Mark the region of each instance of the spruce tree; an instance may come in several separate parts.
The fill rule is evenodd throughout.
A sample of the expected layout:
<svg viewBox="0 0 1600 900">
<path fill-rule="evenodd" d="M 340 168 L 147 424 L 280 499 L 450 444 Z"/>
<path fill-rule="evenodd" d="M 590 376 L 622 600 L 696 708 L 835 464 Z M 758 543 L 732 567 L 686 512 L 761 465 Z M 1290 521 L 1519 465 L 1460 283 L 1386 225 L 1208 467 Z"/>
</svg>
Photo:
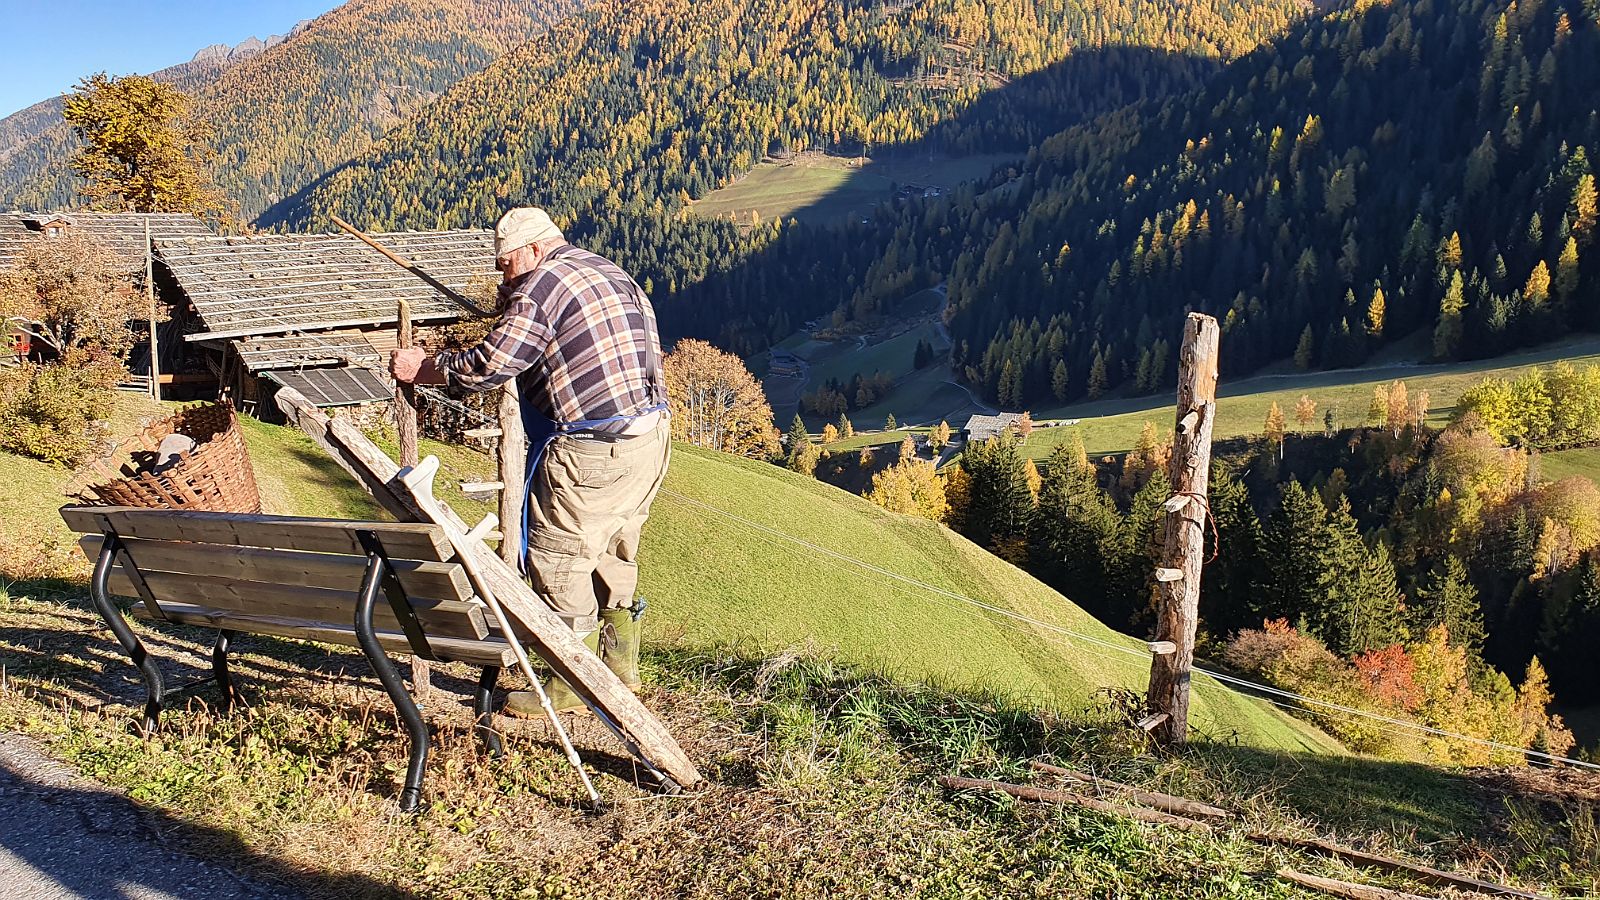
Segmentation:
<svg viewBox="0 0 1600 900">
<path fill-rule="evenodd" d="M 1217 529 L 1216 540 L 1207 533 L 1207 557 L 1215 552 L 1216 557 L 1206 568 L 1201 584 L 1200 623 L 1207 633 L 1218 638 L 1244 627 L 1260 628 L 1268 610 L 1263 598 L 1270 574 L 1265 553 L 1265 534 L 1260 520 L 1251 505 L 1247 488 L 1219 465 L 1214 465 L 1209 488 L 1209 501 L 1212 519 Z"/>
<path fill-rule="evenodd" d="M 1128 513 L 1117 530 L 1115 555 L 1111 567 L 1112 595 L 1120 602 L 1113 609 L 1108 623 L 1115 627 L 1129 627 L 1136 631 L 1144 629 L 1152 622 L 1151 592 L 1156 564 L 1160 553 L 1162 539 L 1162 526 L 1166 517 L 1163 505 L 1171 494 L 1171 486 L 1165 471 L 1157 470 L 1133 498 Z"/>
<path fill-rule="evenodd" d="M 1008 432 L 986 441 L 971 444 L 965 449 L 961 465 L 970 478 L 970 503 L 966 513 L 966 533 L 974 542 L 993 548 L 1007 542 L 1026 537 L 1034 510 L 1034 498 L 1028 482 L 1025 463 L 1016 438 Z"/>
<path fill-rule="evenodd" d="M 1037 575 L 1092 613 L 1108 621 L 1112 610 L 1108 600 L 1107 565 L 1114 557 L 1118 520 L 1116 508 L 1110 497 L 1099 487 L 1094 470 L 1081 455 L 1081 443 L 1076 449 L 1068 443 L 1056 447 L 1046 459 L 1030 543 L 1030 558 Z"/>
<path fill-rule="evenodd" d="M 1413 632 L 1420 635 L 1442 624 L 1447 630 L 1450 644 L 1468 649 L 1470 655 L 1477 658 L 1481 652 L 1485 636 L 1483 612 L 1478 601 L 1478 592 L 1468 579 L 1466 567 L 1460 559 L 1453 555 L 1429 571 L 1418 591 Z"/>
<path fill-rule="evenodd" d="M 1262 613 L 1267 618 L 1286 618 L 1293 624 L 1304 624 L 1308 611 L 1320 607 L 1319 592 L 1328 515 L 1325 507 L 1315 493 L 1309 492 L 1297 481 L 1291 480 L 1282 485 L 1280 504 L 1269 521 L 1267 533 L 1269 587 L 1265 594 Z"/>
</svg>

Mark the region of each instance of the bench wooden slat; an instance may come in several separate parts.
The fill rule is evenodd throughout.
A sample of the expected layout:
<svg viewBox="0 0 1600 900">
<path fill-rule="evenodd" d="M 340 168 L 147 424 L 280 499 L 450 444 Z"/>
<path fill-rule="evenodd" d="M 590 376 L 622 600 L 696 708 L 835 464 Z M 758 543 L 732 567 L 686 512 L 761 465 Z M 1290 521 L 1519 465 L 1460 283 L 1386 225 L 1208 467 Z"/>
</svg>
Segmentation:
<svg viewBox="0 0 1600 900">
<path fill-rule="evenodd" d="M 278 617 L 245 615 L 227 610 L 180 604 L 163 606 L 172 621 L 195 626 L 233 630 L 253 634 L 301 639 L 346 646 L 359 646 L 353 627 L 342 629 L 324 623 Z M 515 664 L 512 652 L 504 642 L 466 640 L 430 635 L 430 647 L 441 660 L 460 662 L 478 666 L 510 667 Z M 392 631 L 377 631 L 377 638 L 385 651 L 403 655 L 411 654 L 410 644 L 404 634 Z M 134 617 L 147 620 L 153 618 L 142 606 L 133 609 Z"/>
<path fill-rule="evenodd" d="M 366 558 L 346 555 L 177 542 L 125 539 L 123 543 L 137 568 L 144 573 L 166 572 L 354 592 L 359 589 L 366 567 Z M 407 595 L 414 600 L 422 599 L 467 601 L 473 598 L 473 591 L 461 564 L 390 558 L 390 563 Z M 82 536 L 79 547 L 92 563 L 98 556 L 105 539 L 99 534 Z"/>
<path fill-rule="evenodd" d="M 448 540 L 438 525 L 417 523 L 367 522 L 301 517 L 110 507 L 67 506 L 59 511 L 71 530 L 85 534 L 102 534 L 101 516 L 106 518 L 121 537 L 269 548 L 290 548 L 301 551 L 365 556 L 356 534 L 360 530 L 375 531 L 388 554 L 396 558 L 444 562 L 454 557 Z"/>
<path fill-rule="evenodd" d="M 225 610 L 231 614 L 328 623 L 333 626 L 352 628 L 358 592 L 283 586 L 258 582 L 156 571 L 141 573 L 163 611 L 190 604 Z M 428 638 L 443 637 L 471 640 L 485 638 L 489 633 L 481 604 L 450 600 L 414 600 L 412 605 Z M 138 597 L 131 579 L 119 566 L 113 569 L 108 591 L 115 596 Z M 400 625 L 386 599 L 380 598 L 374 609 L 375 628 L 399 631 Z"/>
</svg>

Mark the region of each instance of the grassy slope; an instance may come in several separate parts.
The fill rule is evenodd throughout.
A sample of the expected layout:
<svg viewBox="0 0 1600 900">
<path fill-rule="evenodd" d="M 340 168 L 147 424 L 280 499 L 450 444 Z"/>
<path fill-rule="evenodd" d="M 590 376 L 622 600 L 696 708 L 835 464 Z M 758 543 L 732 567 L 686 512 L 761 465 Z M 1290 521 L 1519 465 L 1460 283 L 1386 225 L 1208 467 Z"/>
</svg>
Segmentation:
<svg viewBox="0 0 1600 900">
<path fill-rule="evenodd" d="M 1149 667 L 1142 653 L 1124 656 L 1039 630 L 798 547 L 691 505 L 686 496 L 891 571 L 1079 633 L 1139 650 L 1141 643 L 1114 634 L 1058 594 L 939 525 L 885 512 L 862 499 L 763 463 L 685 448 L 677 452 L 666 493 L 658 502 L 644 543 L 642 592 L 653 604 L 657 633 L 677 635 L 690 646 L 740 645 L 769 651 L 805 645 L 905 677 L 997 691 L 1023 701 L 1080 708 L 1099 687 L 1140 688 Z M 268 512 L 379 519 L 382 514 L 326 456 L 297 430 L 246 419 L 243 426 Z M 1337 746 L 1314 729 L 1205 681 L 1196 693 L 1195 721 L 1200 730 L 1262 747 L 1337 752 Z M 12 508 L 26 511 L 15 539 L 38 530 L 65 535 L 53 512 L 65 474 L 4 454 L 0 471 L 27 474 L 0 482 L 26 486 Z M 445 464 L 440 493 L 473 522 L 489 507 L 462 499 L 453 482 L 484 473 L 487 458 L 463 449 L 424 441 L 422 452 L 439 454 Z"/>
<path fill-rule="evenodd" d="M 696 642 L 748 642 L 768 650 L 810 643 L 850 661 L 886 668 L 901 676 L 999 690 L 1022 699 L 1078 707 L 1099 687 L 1141 688 L 1149 672 L 1144 654 L 1125 656 L 986 612 L 769 536 L 693 505 L 677 495 L 706 503 L 860 561 L 1078 633 L 1143 651 L 1141 643 L 1115 634 L 1049 588 L 939 525 L 885 512 L 859 498 L 769 465 L 680 447 L 665 494 L 656 505 L 644 545 L 642 590 L 665 622 Z M 1331 743 L 1265 706 L 1243 699 L 1207 681 L 1196 690 L 1196 721 L 1200 730 L 1221 736 L 1237 730 L 1246 742 L 1268 747 L 1331 749 Z"/>
</svg>

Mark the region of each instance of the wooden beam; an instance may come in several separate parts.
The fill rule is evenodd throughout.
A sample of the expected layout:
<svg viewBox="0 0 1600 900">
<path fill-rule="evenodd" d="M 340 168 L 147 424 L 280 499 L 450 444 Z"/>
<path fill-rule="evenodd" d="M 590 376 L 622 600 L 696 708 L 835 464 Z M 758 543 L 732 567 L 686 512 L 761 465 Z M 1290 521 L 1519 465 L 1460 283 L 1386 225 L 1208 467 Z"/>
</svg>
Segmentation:
<svg viewBox="0 0 1600 900">
<path fill-rule="evenodd" d="M 499 548 L 500 558 L 514 568 L 519 568 L 525 505 L 525 471 L 527 455 L 526 437 L 521 414 L 518 382 L 514 378 L 500 389 L 497 407 L 497 416 L 501 439 L 497 445 L 496 457 L 499 481 L 508 486 L 500 492 L 498 513 L 502 535 Z"/>
<path fill-rule="evenodd" d="M 1184 830 L 1211 831 L 1211 826 L 1206 823 L 1140 807 L 1119 805 L 1064 791 L 1049 790 L 986 779 L 975 779 L 950 776 L 943 776 L 938 779 L 940 785 L 952 790 L 986 790 L 1002 792 L 1025 800 L 1073 805 L 1091 809 L 1108 814 L 1129 817 L 1143 822 L 1173 826 Z"/>
<path fill-rule="evenodd" d="M 472 568 L 483 574 L 493 595 L 522 629 L 532 649 L 560 677 L 604 715 L 658 768 L 685 789 L 703 780 L 697 768 L 659 720 L 531 589 L 518 572 L 482 543 L 470 543 L 463 549 L 472 555 Z M 381 491 L 406 509 L 405 517 L 414 520 L 427 516 L 400 480 L 401 469 L 355 427 L 342 419 L 328 420 L 293 389 L 283 389 L 277 395 L 279 403 L 296 423 L 304 422 L 343 450 L 341 458 L 361 467 L 359 478 L 376 494 Z M 440 511 L 443 525 L 465 534 L 471 529 L 447 506 Z"/>
<path fill-rule="evenodd" d="M 165 572 L 281 584 L 286 586 L 338 590 L 353 593 L 359 589 L 367 567 L 366 558 L 349 555 L 183 542 L 155 541 L 124 537 L 123 544 L 136 567 L 143 572 Z M 408 597 L 416 599 L 470 601 L 474 593 L 460 564 L 390 558 L 389 563 Z M 77 542 L 88 560 L 96 560 L 105 539 L 98 534 L 85 535 Z"/>
<path fill-rule="evenodd" d="M 1187 737 L 1187 722 L 1208 508 L 1202 503 L 1192 502 L 1166 514 L 1164 544 L 1158 571 L 1178 571 L 1180 579 L 1159 579 L 1155 587 L 1158 615 L 1155 640 L 1175 643 L 1177 652 L 1153 656 L 1147 698 L 1150 709 L 1169 717 L 1152 732 L 1158 742 L 1169 745 L 1183 744 Z M 1215 318 L 1192 312 L 1187 319 L 1180 353 L 1177 404 L 1178 423 L 1168 472 L 1175 496 L 1207 497 L 1217 381 L 1219 328 Z"/>
<path fill-rule="evenodd" d="M 1302 873 L 1283 867 L 1276 872 L 1278 878 L 1331 895 L 1349 900 L 1431 900 L 1419 895 L 1383 888 L 1364 885 Z"/>
<path fill-rule="evenodd" d="M 1109 793 L 1123 796 L 1132 801 L 1170 813 L 1187 816 L 1201 816 L 1219 819 L 1229 818 L 1232 814 L 1225 809 L 1174 795 L 1145 790 L 1074 770 L 1033 760 L 1029 766 L 1037 771 L 1056 775 L 1094 787 L 1099 794 Z"/>
<path fill-rule="evenodd" d="M 59 513 L 72 531 L 82 534 L 102 534 L 101 517 L 105 518 L 121 537 L 267 548 L 293 547 L 306 552 L 366 556 L 355 533 L 365 529 L 376 533 L 388 553 L 397 558 L 443 562 L 454 556 L 447 538 L 436 525 L 411 522 L 371 522 L 257 514 L 223 513 L 200 511 L 188 512 L 160 509 L 66 505 Z"/>
<path fill-rule="evenodd" d="M 1548 900 L 1544 895 L 1396 859 L 1363 852 L 1316 838 L 1293 838 L 1260 833 L 1250 835 L 1251 840 L 1330 856 L 1360 865 L 1403 874 L 1431 884 L 1464 889 L 1490 895 L 1519 898 L 1519 900 Z"/>
</svg>

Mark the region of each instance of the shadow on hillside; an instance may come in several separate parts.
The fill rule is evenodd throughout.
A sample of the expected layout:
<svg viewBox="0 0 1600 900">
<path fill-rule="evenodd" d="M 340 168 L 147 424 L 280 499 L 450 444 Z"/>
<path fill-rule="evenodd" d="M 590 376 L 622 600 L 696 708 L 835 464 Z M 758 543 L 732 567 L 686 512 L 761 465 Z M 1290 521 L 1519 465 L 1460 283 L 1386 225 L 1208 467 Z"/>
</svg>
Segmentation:
<svg viewBox="0 0 1600 900">
<path fill-rule="evenodd" d="M 132 801 L 122 795 L 49 774 L 53 766 L 23 745 L 0 750 L 0 799 L 10 825 L 0 829 L 0 849 L 7 857 L 0 879 L 17 896 L 102 898 L 130 896 L 205 897 L 214 900 L 273 900 L 304 897 L 409 898 L 417 895 L 360 874 L 308 871 L 251 849 L 238 835 L 219 829 L 197 825 Z"/>
<path fill-rule="evenodd" d="M 1042 139 L 1130 104 L 1159 100 L 1192 88 L 1222 68 L 1218 59 L 1145 47 L 1104 47 L 1077 51 L 1051 65 L 981 94 L 977 100 L 917 140 L 870 147 L 872 162 L 854 171 L 844 186 L 795 211 L 798 220 L 837 212 L 833 194 L 860 190 L 860 182 L 897 182 L 899 189 L 872 210 L 829 225 L 812 224 L 786 230 L 782 238 L 729 265 L 715 266 L 702 282 L 679 292 L 670 302 L 657 302 L 664 340 L 686 337 L 708 339 L 743 356 L 755 355 L 788 335 L 771 333 L 770 320 L 781 305 L 784 320 L 795 325 L 827 314 L 844 302 L 894 235 L 894 222 L 876 212 L 886 207 L 935 209 L 944 197 L 958 190 L 1016 189 L 1009 172 L 1015 163 L 1005 163 L 989 174 L 978 173 L 962 186 L 907 183 L 902 173 L 917 160 L 948 163 L 966 156 L 1011 154 L 1019 160 Z M 895 300 L 907 300 L 932 284 L 908 284 Z M 927 74 L 902 73 L 903 87 L 913 86 Z M 867 148 L 856 146 L 835 148 L 840 155 L 852 156 Z M 922 262 L 944 270 L 954 260 L 931 260 Z M 589 223 L 579 223 L 576 234 L 591 233 Z M 522 198 L 520 202 L 538 202 L 540 198 Z M 840 267 L 855 274 L 846 279 Z"/>
</svg>

